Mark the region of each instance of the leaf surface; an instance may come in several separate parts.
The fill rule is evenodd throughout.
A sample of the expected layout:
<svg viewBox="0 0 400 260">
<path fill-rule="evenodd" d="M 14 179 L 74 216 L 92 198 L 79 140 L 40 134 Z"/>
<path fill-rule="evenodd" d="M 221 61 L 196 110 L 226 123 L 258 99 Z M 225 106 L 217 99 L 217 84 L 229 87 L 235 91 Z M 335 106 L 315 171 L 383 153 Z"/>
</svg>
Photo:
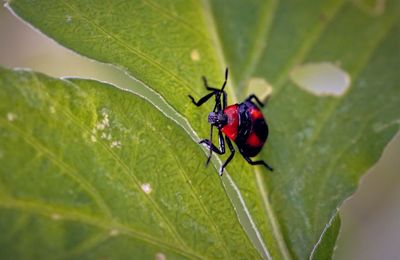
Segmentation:
<svg viewBox="0 0 400 260">
<path fill-rule="evenodd" d="M 58 257 L 65 255 L 71 257 L 123 257 L 154 258 L 157 253 L 170 257 L 201 258 L 225 258 L 255 256 L 259 255 L 247 238 L 240 226 L 229 201 L 222 189 L 219 178 L 214 174 L 190 174 L 195 169 L 203 169 L 203 161 L 191 159 L 201 157 L 203 153 L 182 129 L 147 102 L 132 94 L 95 81 L 73 79 L 56 80 L 37 73 L 1 69 L 0 76 L 1 117 L 0 122 L 2 150 L 1 163 L 1 194 L 0 198 L 2 239 L 0 243 L 3 257 L 18 254 L 22 258 L 51 258 L 55 252 Z"/>
</svg>

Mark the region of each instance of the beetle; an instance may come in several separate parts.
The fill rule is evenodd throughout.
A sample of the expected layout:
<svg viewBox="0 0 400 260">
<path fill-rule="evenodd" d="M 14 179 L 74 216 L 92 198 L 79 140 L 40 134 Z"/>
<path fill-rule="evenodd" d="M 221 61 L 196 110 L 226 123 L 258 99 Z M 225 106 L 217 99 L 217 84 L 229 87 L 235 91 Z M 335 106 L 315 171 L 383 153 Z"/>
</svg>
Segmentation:
<svg viewBox="0 0 400 260">
<path fill-rule="evenodd" d="M 234 141 L 239 151 L 247 162 L 252 165 L 264 165 L 268 170 L 273 171 L 272 167 L 262 160 L 254 161 L 249 158 L 256 156 L 261 150 L 267 139 L 269 131 L 267 123 L 259 107 L 265 107 L 256 95 L 252 94 L 241 103 L 227 106 L 227 94 L 224 90 L 228 77 L 228 68 L 225 69 L 225 80 L 220 90 L 209 86 L 206 77 L 202 77 L 205 88 L 211 92 L 204 96 L 197 101 L 190 95 L 188 95 L 194 105 L 198 107 L 202 105 L 214 96 L 215 98 L 215 105 L 213 111 L 208 114 L 208 121 L 211 125 L 210 132 L 210 139 L 204 139 L 198 142 L 208 148 L 210 152 L 205 165 L 209 164 L 213 152 L 220 155 L 225 154 L 225 141 L 231 153 L 227 159 L 222 165 L 219 170 L 219 175 L 222 176 L 224 169 L 234 157 L 235 151 L 231 141 Z M 213 127 L 218 129 L 219 148 L 212 143 Z"/>
</svg>

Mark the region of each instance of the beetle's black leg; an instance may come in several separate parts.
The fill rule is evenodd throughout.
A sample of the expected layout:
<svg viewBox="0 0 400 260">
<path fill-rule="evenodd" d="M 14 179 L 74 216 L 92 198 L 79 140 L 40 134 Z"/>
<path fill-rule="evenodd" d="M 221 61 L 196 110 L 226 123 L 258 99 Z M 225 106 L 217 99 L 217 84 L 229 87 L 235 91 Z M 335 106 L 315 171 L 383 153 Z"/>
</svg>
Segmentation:
<svg viewBox="0 0 400 260">
<path fill-rule="evenodd" d="M 223 101 L 222 109 L 225 109 L 227 106 L 227 94 L 224 90 L 222 93 L 223 95 L 222 100 L 223 98 L 222 102 Z"/>
<path fill-rule="evenodd" d="M 220 148 L 217 148 L 210 140 L 206 139 L 201 140 L 199 143 L 199 144 L 203 144 L 205 146 L 209 149 L 210 149 L 214 152 L 221 155 L 225 153 L 225 145 L 223 137 L 221 132 L 219 138 L 219 142 Z"/>
<path fill-rule="evenodd" d="M 256 95 L 252 94 L 245 100 L 247 101 L 251 101 L 251 99 L 255 99 L 259 106 L 260 105 L 262 107 L 264 107 L 264 103 L 261 102 Z"/>
<path fill-rule="evenodd" d="M 202 76 L 202 79 L 204 83 L 204 87 L 205 86 L 207 90 L 214 91 L 220 91 L 220 90 L 209 86 L 207 80 L 205 76 Z"/>
<path fill-rule="evenodd" d="M 212 149 L 209 149 L 209 155 L 206 162 L 206 165 L 207 167 L 211 159 L 212 155 Z M 210 139 L 209 139 L 211 142 L 212 143 L 213 130 L 213 126 L 211 123 L 210 132 Z M 214 106 L 214 110 L 215 112 L 215 108 Z"/>
<path fill-rule="evenodd" d="M 216 95 L 216 102 L 214 108 L 213 107 L 213 112 L 219 111 L 221 110 L 221 106 L 219 98 L 219 95 Z M 206 163 L 206 167 L 208 165 L 212 156 L 212 151 L 210 148 L 209 153 L 209 155 Z M 211 123 L 210 134 L 210 139 L 209 139 L 212 143 L 213 130 L 213 126 Z M 219 131 L 219 138 L 221 138 L 221 131 Z"/>
<path fill-rule="evenodd" d="M 209 86 L 206 77 L 202 77 L 206 89 L 212 91 L 212 92 L 206 95 L 196 102 L 194 98 L 190 95 L 188 95 L 188 96 L 196 106 L 200 106 L 207 101 L 214 95 L 216 96 L 216 107 L 220 107 L 220 95 L 222 92 L 223 96 L 223 107 L 224 109 L 227 105 L 227 96 L 224 90 L 224 88 L 227 82 L 228 74 L 228 68 L 226 68 L 225 75 L 225 80 L 220 90 Z M 218 108 L 217 110 L 218 112 L 222 109 Z"/>
<path fill-rule="evenodd" d="M 221 99 L 220 94 L 216 94 L 215 97 L 215 106 L 213 111 L 216 112 L 214 111 L 218 112 L 222 110 L 221 103 Z"/>
<path fill-rule="evenodd" d="M 212 92 L 208 94 L 201 98 L 196 102 L 194 98 L 190 95 L 187 96 L 193 101 L 191 102 L 197 106 L 200 106 L 210 99 L 212 96 L 217 94 L 216 90 L 215 92 Z"/>
<path fill-rule="evenodd" d="M 226 137 L 225 136 L 226 142 L 227 144 L 231 152 L 231 153 L 228 158 L 221 167 L 219 171 L 219 175 L 221 176 L 223 175 L 223 171 L 224 169 L 232 159 L 233 158 L 235 154 L 235 150 L 232 144 L 230 139 Z"/>
<path fill-rule="evenodd" d="M 225 75 L 225 79 L 220 91 L 223 92 L 227 82 L 228 76 L 228 68 L 226 68 Z"/>
<path fill-rule="evenodd" d="M 252 161 L 249 157 L 245 156 L 244 157 L 245 159 L 249 164 L 254 165 L 263 165 L 268 169 L 271 171 L 273 171 L 273 168 L 266 163 L 266 162 L 262 160 L 256 161 Z"/>
<path fill-rule="evenodd" d="M 198 143 L 205 145 L 210 151 L 208 158 L 206 162 L 206 167 L 209 163 L 212 155 L 212 152 L 214 152 L 221 155 L 225 153 L 225 145 L 222 133 L 221 131 L 218 132 L 219 136 L 219 141 L 220 149 L 214 146 L 214 145 L 211 140 L 205 139 L 202 140 Z M 210 134 L 210 138 L 212 138 L 212 132 Z M 212 127 L 211 126 L 211 131 L 212 131 Z"/>
<path fill-rule="evenodd" d="M 227 94 L 224 90 L 224 88 L 227 82 L 228 74 L 228 68 L 226 68 L 225 75 L 225 80 L 221 88 L 220 93 L 222 93 L 223 97 L 222 95 L 222 108 L 220 107 L 218 111 L 219 111 L 226 108 L 227 106 Z M 218 101 L 220 104 L 220 96 L 218 96 Z M 217 100 L 217 95 L 216 97 L 216 102 Z"/>
</svg>

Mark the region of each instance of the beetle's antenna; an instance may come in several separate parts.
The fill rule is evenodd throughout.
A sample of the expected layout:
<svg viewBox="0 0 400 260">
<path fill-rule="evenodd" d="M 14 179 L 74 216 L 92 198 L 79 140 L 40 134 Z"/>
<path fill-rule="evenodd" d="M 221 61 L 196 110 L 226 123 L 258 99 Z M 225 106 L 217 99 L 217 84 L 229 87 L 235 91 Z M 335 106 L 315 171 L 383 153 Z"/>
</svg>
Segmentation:
<svg viewBox="0 0 400 260">
<path fill-rule="evenodd" d="M 225 75 L 225 80 L 220 91 L 221 92 L 223 92 L 226 84 L 227 83 L 228 75 L 228 68 L 226 68 Z"/>
</svg>

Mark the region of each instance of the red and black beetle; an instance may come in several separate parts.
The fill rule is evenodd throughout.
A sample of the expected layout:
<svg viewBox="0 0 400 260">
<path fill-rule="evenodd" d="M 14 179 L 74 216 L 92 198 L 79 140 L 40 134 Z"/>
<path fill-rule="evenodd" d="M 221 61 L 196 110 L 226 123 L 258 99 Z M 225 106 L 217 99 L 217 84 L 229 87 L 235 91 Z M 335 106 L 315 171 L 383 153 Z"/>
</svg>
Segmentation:
<svg viewBox="0 0 400 260">
<path fill-rule="evenodd" d="M 201 106 L 213 96 L 215 96 L 215 105 L 213 110 L 208 117 L 208 121 L 211 125 L 210 134 L 210 139 L 204 139 L 199 142 L 208 148 L 210 152 L 207 162 L 208 165 L 213 152 L 221 155 L 225 153 L 225 140 L 231 152 L 227 160 L 223 164 L 218 172 L 222 176 L 224 169 L 234 156 L 235 150 L 231 142 L 234 141 L 240 152 L 249 164 L 254 165 L 263 165 L 272 172 L 274 170 L 264 160 L 253 161 L 249 158 L 255 156 L 259 153 L 268 137 L 268 126 L 260 109 L 252 100 L 254 99 L 259 106 L 263 107 L 264 105 L 254 94 L 250 95 L 244 102 L 237 104 L 227 106 L 227 95 L 224 90 L 228 76 L 228 67 L 225 72 L 225 80 L 220 90 L 209 86 L 205 77 L 203 77 L 204 84 L 207 90 L 212 91 L 200 99 L 196 102 L 190 94 L 189 97 L 196 106 Z M 212 142 L 213 126 L 216 126 L 218 130 L 220 148 L 217 148 Z M 221 94 L 222 96 L 222 105 L 221 102 Z M 225 139 L 223 135 L 225 133 Z"/>
</svg>

